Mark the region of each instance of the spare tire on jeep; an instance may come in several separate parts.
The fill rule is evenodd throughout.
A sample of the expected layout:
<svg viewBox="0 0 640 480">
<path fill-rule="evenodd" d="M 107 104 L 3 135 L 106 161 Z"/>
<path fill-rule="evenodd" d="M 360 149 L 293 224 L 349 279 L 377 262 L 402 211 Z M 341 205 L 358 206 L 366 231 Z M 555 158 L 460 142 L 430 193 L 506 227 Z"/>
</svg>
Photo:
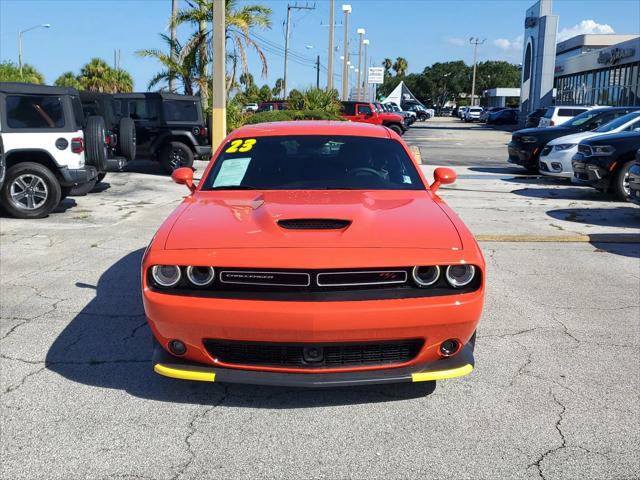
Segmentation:
<svg viewBox="0 0 640 480">
<path fill-rule="evenodd" d="M 99 116 L 88 116 L 84 136 L 86 155 L 86 164 L 95 166 L 98 172 L 106 171 L 106 162 L 108 158 L 108 148 L 106 142 L 106 133 L 105 122 L 103 118 Z"/>
<path fill-rule="evenodd" d="M 119 126 L 119 145 L 120 153 L 129 161 L 133 161 L 136 155 L 136 133 L 134 121 L 129 117 L 124 117 L 120 119 Z"/>
</svg>

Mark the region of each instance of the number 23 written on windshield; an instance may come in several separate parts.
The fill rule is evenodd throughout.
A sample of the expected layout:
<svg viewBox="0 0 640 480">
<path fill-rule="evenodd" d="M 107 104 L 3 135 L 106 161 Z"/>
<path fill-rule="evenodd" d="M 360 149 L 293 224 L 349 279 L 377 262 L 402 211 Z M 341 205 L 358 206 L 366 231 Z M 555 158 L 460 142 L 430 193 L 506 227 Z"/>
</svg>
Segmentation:
<svg viewBox="0 0 640 480">
<path fill-rule="evenodd" d="M 242 153 L 250 151 L 256 143 L 258 141 L 255 139 L 239 139 L 232 141 L 230 146 L 225 150 L 225 153 L 235 153 L 240 152 Z"/>
</svg>

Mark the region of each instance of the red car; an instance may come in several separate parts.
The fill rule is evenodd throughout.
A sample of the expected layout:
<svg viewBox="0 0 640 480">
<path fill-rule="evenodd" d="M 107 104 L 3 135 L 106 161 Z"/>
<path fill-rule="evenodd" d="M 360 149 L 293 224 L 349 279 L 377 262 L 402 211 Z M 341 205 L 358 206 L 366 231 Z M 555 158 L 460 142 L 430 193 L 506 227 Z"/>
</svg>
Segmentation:
<svg viewBox="0 0 640 480">
<path fill-rule="evenodd" d="M 411 381 L 429 381 L 464 375 L 472 372 L 475 334 L 484 303 L 485 263 L 480 248 L 464 224 L 436 194 L 440 185 L 454 182 L 456 173 L 446 168 L 435 169 L 435 180 L 430 186 L 404 142 L 385 127 L 347 122 L 301 121 L 249 125 L 232 132 L 219 148 L 196 186 L 191 168 L 176 169 L 172 178 L 187 187 L 190 193 L 161 226 L 146 251 L 142 262 L 142 290 L 145 314 L 157 342 L 153 359 L 155 372 L 179 379 L 313 387 Z"/>
<path fill-rule="evenodd" d="M 403 117 L 397 114 L 386 112 L 372 103 L 367 102 L 347 101 L 342 102 L 342 117 L 353 122 L 359 122 L 385 126 L 399 135 L 403 135 L 407 130 Z"/>
</svg>

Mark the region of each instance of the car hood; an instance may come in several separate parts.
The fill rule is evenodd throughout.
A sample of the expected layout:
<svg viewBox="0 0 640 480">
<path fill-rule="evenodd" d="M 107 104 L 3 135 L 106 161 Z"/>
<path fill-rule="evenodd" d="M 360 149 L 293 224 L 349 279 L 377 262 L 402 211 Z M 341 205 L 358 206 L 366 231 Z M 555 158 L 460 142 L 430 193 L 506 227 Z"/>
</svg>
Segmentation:
<svg viewBox="0 0 640 480">
<path fill-rule="evenodd" d="M 592 131 L 585 132 L 581 132 L 563 136 L 552 140 L 547 145 L 570 144 L 578 144 L 583 140 L 587 138 L 603 135 L 604 134 Z"/>
<path fill-rule="evenodd" d="M 640 132 L 622 132 L 618 133 L 610 133 L 602 135 L 599 135 L 595 138 L 584 139 L 581 143 L 589 145 L 597 145 L 595 144 L 603 145 L 612 144 L 612 145 L 629 143 L 632 148 L 637 149 L 640 145 Z"/>
<path fill-rule="evenodd" d="M 460 237 L 450 218 L 426 191 L 282 191 L 236 191 L 198 192 L 185 201 L 189 203 L 172 227 L 165 244 L 165 249 L 275 248 L 401 248 L 462 249 Z M 346 228 L 326 230 L 287 229 L 280 226 L 277 221 L 289 219 L 337 219 L 351 222 Z"/>
<path fill-rule="evenodd" d="M 556 138 L 578 132 L 577 128 L 558 126 L 551 128 L 552 127 L 546 128 L 541 127 L 539 128 L 529 128 L 515 131 L 512 136 L 512 141 L 518 141 L 519 137 L 528 136 L 536 137 L 538 139 L 538 143 L 546 144 L 551 140 Z"/>
</svg>

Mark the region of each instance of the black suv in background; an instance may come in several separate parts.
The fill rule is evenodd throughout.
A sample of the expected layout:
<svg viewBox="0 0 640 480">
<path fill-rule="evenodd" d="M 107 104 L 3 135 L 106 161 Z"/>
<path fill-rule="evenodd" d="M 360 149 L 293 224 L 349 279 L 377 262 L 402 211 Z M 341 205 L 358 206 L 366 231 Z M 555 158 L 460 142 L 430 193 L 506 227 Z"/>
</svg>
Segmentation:
<svg viewBox="0 0 640 480">
<path fill-rule="evenodd" d="M 138 158 L 151 158 L 158 161 L 168 174 L 180 167 L 191 167 L 195 156 L 209 156 L 211 152 L 207 123 L 204 117 L 199 97 L 165 93 L 133 93 L 129 94 L 117 94 L 113 96 L 122 116 L 128 116 L 134 121 L 136 129 L 136 153 Z"/>
<path fill-rule="evenodd" d="M 600 136 L 584 139 L 578 145 L 578 151 L 572 159 L 572 165 L 574 172 L 573 183 L 591 186 L 603 192 L 610 191 L 620 200 L 624 201 L 630 196 L 629 177 L 629 172 L 635 160 L 637 151 L 640 147 L 640 131 L 632 131 Z"/>
<path fill-rule="evenodd" d="M 636 204 L 640 205 L 640 149 L 638 149 L 636 153 L 636 157 L 635 162 L 631 167 L 629 171 L 629 195 L 628 200 Z"/>
<path fill-rule="evenodd" d="M 633 111 L 640 110 L 640 107 L 603 107 L 586 111 L 576 116 L 559 126 L 551 128 L 529 128 L 516 131 L 512 134 L 512 140 L 508 145 L 509 163 L 521 165 L 531 171 L 538 171 L 539 156 L 545 145 L 550 141 L 557 138 L 575 133 L 593 130 L 621 116 Z"/>
</svg>

